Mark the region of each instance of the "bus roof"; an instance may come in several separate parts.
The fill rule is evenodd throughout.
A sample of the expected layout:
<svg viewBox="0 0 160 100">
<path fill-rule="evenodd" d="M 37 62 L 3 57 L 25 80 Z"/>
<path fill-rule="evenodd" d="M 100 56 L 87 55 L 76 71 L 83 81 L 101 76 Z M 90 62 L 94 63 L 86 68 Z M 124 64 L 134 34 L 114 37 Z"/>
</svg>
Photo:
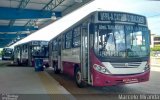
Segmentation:
<svg viewBox="0 0 160 100">
<path fill-rule="evenodd" d="M 16 47 L 27 44 L 27 43 L 36 42 L 45 42 L 46 43 L 47 41 L 47 46 L 49 41 L 43 40 L 29 40 L 31 41 L 27 41 L 27 42 L 15 45 L 14 47 Z M 46 45 L 46 44 L 45 43 L 45 45 Z"/>
<path fill-rule="evenodd" d="M 70 13 L 54 22 L 47 26 L 37 31 L 23 39 L 16 43 L 11 46 L 13 46 L 26 42 L 30 41 L 31 40 L 44 40 L 48 41 L 50 40 L 58 34 L 62 32 L 71 26 L 76 23 L 83 18 L 89 14 L 94 11 L 96 11 L 96 8 L 93 9 L 93 7 L 90 7 L 93 5 L 85 5 L 76 10 L 71 13 Z M 76 15 L 81 15 L 79 16 Z"/>
<path fill-rule="evenodd" d="M 54 22 L 47 26 L 37 31 L 23 39 L 16 43 L 11 46 L 12 47 L 14 47 L 16 45 L 27 42 L 31 40 L 42 40 L 49 41 L 53 38 L 59 34 L 63 32 L 71 26 L 75 24 L 82 19 L 91 13 L 95 11 L 102 11 L 97 8 L 93 6 L 95 5 L 90 4 L 86 5 L 88 4 L 85 5 L 76 10 L 71 13 L 70 13 Z"/>
</svg>

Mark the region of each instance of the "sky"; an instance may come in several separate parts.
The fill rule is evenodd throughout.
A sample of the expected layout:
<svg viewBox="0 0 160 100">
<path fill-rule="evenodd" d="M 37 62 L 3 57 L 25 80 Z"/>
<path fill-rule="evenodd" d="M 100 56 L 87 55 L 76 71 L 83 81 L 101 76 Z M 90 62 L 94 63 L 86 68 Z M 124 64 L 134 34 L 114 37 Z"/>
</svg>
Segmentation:
<svg viewBox="0 0 160 100">
<path fill-rule="evenodd" d="M 143 15 L 147 17 L 149 29 L 150 29 L 152 34 L 155 34 L 160 35 L 160 27 L 159 29 L 160 23 L 160 1 L 142 0 L 95 0 L 89 4 L 84 6 L 73 12 L 69 14 L 68 14 L 57 21 L 56 21 L 45 27 L 33 33 L 27 37 L 21 40 L 15 44 L 10 47 L 12 47 L 15 45 L 26 42 L 32 40 L 45 40 L 49 41 L 50 40 L 58 34 L 62 32 L 74 24 L 87 15 L 92 12 L 98 10 L 115 11 L 128 12 Z"/>
</svg>

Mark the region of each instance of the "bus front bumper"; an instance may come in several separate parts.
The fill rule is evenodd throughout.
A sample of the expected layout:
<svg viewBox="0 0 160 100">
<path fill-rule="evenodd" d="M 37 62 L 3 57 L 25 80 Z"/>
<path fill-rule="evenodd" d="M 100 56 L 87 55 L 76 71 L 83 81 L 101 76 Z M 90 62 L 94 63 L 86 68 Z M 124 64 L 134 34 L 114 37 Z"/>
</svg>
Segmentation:
<svg viewBox="0 0 160 100">
<path fill-rule="evenodd" d="M 95 86 L 107 86 L 120 85 L 129 84 L 142 82 L 149 81 L 150 71 L 150 70 L 147 71 L 139 74 L 129 75 L 108 75 L 100 73 L 96 71 L 94 73 L 92 77 L 93 81 L 92 79 L 93 82 L 92 85 Z"/>
</svg>

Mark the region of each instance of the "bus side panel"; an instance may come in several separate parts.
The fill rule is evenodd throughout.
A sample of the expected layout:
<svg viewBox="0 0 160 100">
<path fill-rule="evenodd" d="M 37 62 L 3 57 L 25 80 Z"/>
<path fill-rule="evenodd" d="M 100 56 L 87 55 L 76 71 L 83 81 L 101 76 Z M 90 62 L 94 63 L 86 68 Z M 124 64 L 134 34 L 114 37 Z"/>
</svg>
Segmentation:
<svg viewBox="0 0 160 100">
<path fill-rule="evenodd" d="M 75 63 L 64 61 L 62 62 L 63 68 L 63 73 L 65 73 L 71 76 L 74 76 L 74 65 Z"/>
<path fill-rule="evenodd" d="M 51 53 L 51 58 L 50 63 L 51 67 L 53 67 L 54 69 L 55 65 L 59 64 L 58 63 L 58 51 L 49 52 Z"/>
<path fill-rule="evenodd" d="M 76 67 L 80 67 L 80 48 L 74 48 L 70 49 L 62 50 L 62 54 L 61 57 L 62 55 L 62 60 L 63 72 L 68 74 L 72 76 L 74 76 L 74 68 Z"/>
<path fill-rule="evenodd" d="M 18 64 L 19 66 L 20 64 L 20 55 L 21 51 L 19 46 L 15 47 L 14 48 L 14 63 Z"/>
<path fill-rule="evenodd" d="M 26 65 L 28 65 L 28 50 L 24 50 L 24 52 L 22 52 L 22 63 Z"/>
</svg>

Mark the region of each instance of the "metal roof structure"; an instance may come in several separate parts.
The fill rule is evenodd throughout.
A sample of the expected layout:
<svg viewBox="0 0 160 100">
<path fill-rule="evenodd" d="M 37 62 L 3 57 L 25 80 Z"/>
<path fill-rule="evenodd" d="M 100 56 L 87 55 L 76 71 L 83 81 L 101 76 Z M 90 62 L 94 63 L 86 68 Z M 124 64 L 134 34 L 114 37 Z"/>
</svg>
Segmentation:
<svg viewBox="0 0 160 100">
<path fill-rule="evenodd" d="M 67 13 L 68 13 L 82 5 L 93 0 L 0 0 L 0 48 L 11 45 L 12 44 L 27 36 L 33 32 L 34 32 L 42 27 L 46 25 L 46 23 L 55 21 L 55 20 L 60 18 Z M 72 7 L 74 7 L 69 11 L 67 11 L 67 10 Z"/>
<path fill-rule="evenodd" d="M 95 3 L 92 2 L 92 3 L 87 4 L 72 12 L 64 16 L 58 20 L 37 31 L 25 38 L 21 40 L 10 46 L 10 48 L 14 48 L 17 45 L 31 41 L 38 41 L 42 40 L 45 41 L 49 41 L 61 33 L 67 31 L 67 29 L 74 25 L 84 18 L 85 18 L 90 14 L 91 14 L 96 11 L 101 11 L 103 10 L 99 10 L 96 6 L 95 8 Z M 80 15 L 80 16 L 77 15 L 81 14 Z M 47 36 L 46 34 L 47 31 Z"/>
</svg>

